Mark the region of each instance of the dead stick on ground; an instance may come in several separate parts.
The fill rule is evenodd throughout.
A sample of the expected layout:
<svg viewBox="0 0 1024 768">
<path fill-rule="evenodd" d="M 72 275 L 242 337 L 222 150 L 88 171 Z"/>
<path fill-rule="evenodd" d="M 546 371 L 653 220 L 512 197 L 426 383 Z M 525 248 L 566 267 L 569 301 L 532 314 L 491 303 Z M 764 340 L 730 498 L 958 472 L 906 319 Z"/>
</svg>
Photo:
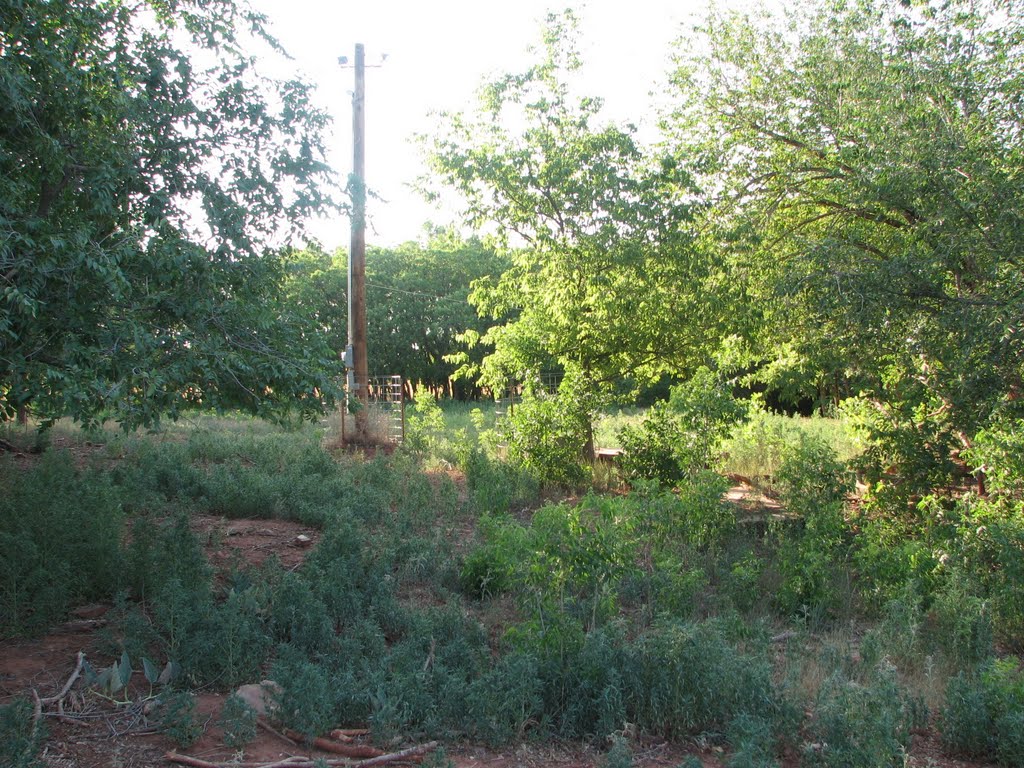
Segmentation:
<svg viewBox="0 0 1024 768">
<path fill-rule="evenodd" d="M 268 732 L 294 747 L 298 747 L 298 743 L 294 740 L 286 735 L 278 731 L 271 726 L 264 720 L 261 718 L 257 718 L 257 725 L 261 727 Z"/>
<path fill-rule="evenodd" d="M 42 716 L 42 705 L 40 697 L 34 688 L 32 690 L 33 701 L 34 699 L 33 708 L 32 731 L 33 738 L 35 736 L 38 728 L 39 722 Z"/>
<path fill-rule="evenodd" d="M 85 657 L 84 652 L 79 651 L 77 657 L 77 661 L 75 669 L 59 693 L 54 696 L 44 698 L 40 700 L 43 706 L 59 702 L 65 698 L 80 675 L 83 668 Z"/>
<path fill-rule="evenodd" d="M 439 745 L 437 741 L 421 744 L 395 753 L 384 754 L 364 760 L 353 762 L 343 759 L 330 759 L 324 760 L 304 759 L 292 757 L 279 761 L 250 766 L 252 768 L 313 768 L 318 765 L 335 766 L 343 766 L 347 768 L 369 768 L 373 766 L 382 765 L 412 757 L 431 751 Z"/>
<path fill-rule="evenodd" d="M 189 766 L 192 768 L 222 768 L 219 764 L 209 762 L 188 756 L 179 754 L 175 752 L 167 752 L 164 758 L 171 762 Z"/>
<path fill-rule="evenodd" d="M 353 768 L 366 768 L 391 762 L 422 754 L 433 750 L 438 746 L 438 742 L 434 741 L 396 752 L 360 761 L 352 764 Z"/>
<path fill-rule="evenodd" d="M 242 764 L 253 768 L 314 768 L 319 765 L 334 766 L 342 766 L 346 768 L 368 768 L 393 762 L 420 755 L 433 750 L 438 746 L 438 742 L 433 741 L 393 753 L 384 754 L 371 758 L 354 762 L 346 759 L 335 759 L 319 760 L 294 756 L 268 763 L 248 763 Z M 226 768 L 230 765 L 236 766 L 239 764 L 213 763 L 174 752 L 167 752 L 165 757 L 168 761 L 188 766 L 192 768 Z"/>
<path fill-rule="evenodd" d="M 320 737 L 315 737 L 311 743 L 315 748 L 349 757 L 360 758 L 373 758 L 386 754 L 381 750 L 365 745 L 344 744 Z M 286 728 L 284 732 L 288 737 L 298 740 L 305 740 L 304 735 Z"/>
</svg>

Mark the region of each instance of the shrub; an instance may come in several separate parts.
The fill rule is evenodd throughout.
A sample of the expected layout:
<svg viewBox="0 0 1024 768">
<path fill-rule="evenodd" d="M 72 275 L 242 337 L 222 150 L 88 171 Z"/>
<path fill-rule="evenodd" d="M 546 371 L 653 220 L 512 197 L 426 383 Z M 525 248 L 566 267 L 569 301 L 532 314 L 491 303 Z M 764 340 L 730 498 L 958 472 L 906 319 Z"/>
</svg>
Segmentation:
<svg viewBox="0 0 1024 768">
<path fill-rule="evenodd" d="M 705 367 L 701 367 L 688 381 L 672 388 L 669 401 L 655 404 L 639 427 L 625 426 L 618 435 L 623 449 L 620 464 L 627 478 L 654 480 L 663 485 L 673 485 L 692 473 L 710 469 L 717 460 L 722 445 L 738 421 L 744 417 L 746 408 L 732 397 L 730 385 Z"/>
<path fill-rule="evenodd" d="M 726 739 L 733 750 L 727 762 L 728 768 L 775 768 L 778 764 L 774 757 L 777 738 L 774 725 L 771 721 L 764 718 L 741 713 L 730 722 L 726 732 Z"/>
<path fill-rule="evenodd" d="M 405 450 L 424 454 L 438 451 L 441 446 L 446 431 L 445 414 L 432 393 L 424 386 L 417 390 L 414 400 L 413 413 L 407 417 L 403 446 Z"/>
<path fill-rule="evenodd" d="M 179 747 L 186 748 L 197 742 L 202 735 L 204 729 L 203 725 L 199 722 L 196 710 L 196 698 L 192 693 L 185 691 L 173 691 L 160 695 L 160 717 L 159 722 L 162 729 Z"/>
<path fill-rule="evenodd" d="M 941 731 L 944 744 L 948 751 L 970 757 L 984 757 L 993 755 L 995 750 L 994 720 L 989 710 L 986 694 L 979 681 L 971 675 L 963 673 L 951 679 L 947 687 L 945 706 L 943 710 Z"/>
<path fill-rule="evenodd" d="M 993 636 L 991 614 L 988 601 L 975 594 L 975 587 L 960 570 L 953 572 L 934 599 L 931 612 L 933 623 L 930 634 L 934 643 L 953 664 L 960 668 L 975 668 L 991 655 L 993 648 Z"/>
<path fill-rule="evenodd" d="M 5 705 L 0 705 L 0 765 L 11 768 L 36 768 L 45 765 L 38 758 L 44 735 L 42 729 L 34 727 L 32 703 L 26 699 L 18 698 Z"/>
<path fill-rule="evenodd" d="M 0 636 L 39 632 L 64 617 L 68 609 L 78 602 L 111 599 L 117 589 L 123 517 L 116 493 L 106 478 L 97 473 L 77 470 L 68 454 L 46 453 L 37 465 L 21 470 L 4 460 L 0 475 Z"/>
<path fill-rule="evenodd" d="M 283 724 L 309 737 L 314 737 L 327 732 L 339 722 L 336 704 L 336 691 L 340 692 L 342 680 L 330 681 L 325 665 L 316 664 L 306 659 L 301 651 L 290 646 L 279 646 L 270 677 L 281 685 L 281 691 L 276 700 L 278 717 Z"/>
<path fill-rule="evenodd" d="M 1001 764 L 1012 766 L 1024 766 L 1024 739 L 1021 735 L 1021 726 L 1024 722 L 1024 675 L 1016 659 L 993 659 L 977 673 L 964 672 L 951 680 L 947 690 L 946 706 L 943 712 L 942 736 L 947 749 L 955 753 L 976 758 L 998 759 Z"/>
<path fill-rule="evenodd" d="M 845 495 L 848 488 L 844 475 L 844 469 L 829 446 L 813 439 L 803 439 L 783 449 L 782 460 L 775 478 L 782 504 L 788 511 L 800 517 L 800 526 L 776 527 L 779 536 L 778 567 L 782 581 L 776 596 L 776 604 L 783 613 L 831 617 L 836 615 L 841 607 L 842 591 L 836 587 L 841 565 L 846 556 L 844 509 Z"/>
<path fill-rule="evenodd" d="M 580 487 L 588 481 L 589 469 L 583 465 L 584 451 L 590 427 L 589 413 L 568 395 L 560 393 L 556 395 L 541 395 L 525 398 L 510 414 L 505 425 L 504 435 L 507 442 L 509 458 L 513 463 L 530 471 L 544 484 L 568 487 Z"/>
<path fill-rule="evenodd" d="M 633 753 L 628 741 L 620 736 L 616 736 L 612 738 L 612 746 L 604 756 L 600 764 L 603 768 L 630 768 L 634 765 L 633 760 Z"/>
<path fill-rule="evenodd" d="M 122 582 L 137 600 L 146 601 L 163 591 L 171 580 L 176 580 L 180 589 L 197 595 L 196 602 L 205 602 L 209 596 L 212 571 L 202 551 L 198 538 L 191 528 L 187 513 L 180 513 L 171 519 L 155 521 L 149 517 L 138 517 L 133 521 L 124 559 Z"/>
<path fill-rule="evenodd" d="M 965 452 L 965 457 L 976 467 L 983 467 L 985 481 L 989 491 L 1010 496 L 1020 496 L 1024 489 L 1024 420 L 1014 418 L 1007 414 L 995 416 L 987 427 L 975 435 L 971 448 Z"/>
<path fill-rule="evenodd" d="M 922 633 L 924 618 L 920 597 L 913 588 L 913 584 L 908 584 L 901 596 L 889 601 L 882 610 L 881 621 L 872 629 L 867 632 L 861 646 L 861 655 L 867 665 L 875 666 L 887 658 L 902 666 L 913 664 L 921 653 Z"/>
<path fill-rule="evenodd" d="M 257 733 L 257 713 L 239 696 L 233 694 L 226 699 L 217 722 L 223 731 L 225 744 L 234 749 L 240 749 L 255 740 Z"/>
<path fill-rule="evenodd" d="M 639 479 L 654 480 L 665 486 L 673 485 L 685 476 L 687 469 L 685 463 L 686 457 L 682 452 L 686 434 L 676 414 L 671 411 L 667 403 L 661 402 L 651 407 L 643 421 L 637 426 L 626 425 L 617 436 L 624 452 L 619 458 L 619 464 L 625 478 L 634 482 Z"/>
<path fill-rule="evenodd" d="M 253 589 L 240 592 L 230 589 L 224 601 L 207 609 L 201 622 L 187 638 L 180 663 L 197 683 L 214 684 L 220 688 L 232 688 L 257 678 L 269 652 L 271 640 L 263 619 L 264 607 L 257 598 Z"/>
<path fill-rule="evenodd" d="M 522 510 L 535 505 L 539 495 L 539 481 L 529 469 L 504 461 L 493 459 L 479 449 L 468 446 L 459 463 L 464 472 L 475 510 L 481 514 L 496 514 Z"/>
<path fill-rule="evenodd" d="M 958 501 L 954 514 L 960 518 L 953 544 L 957 549 L 956 554 L 981 596 L 987 600 L 991 611 L 993 634 L 1002 642 L 1016 649 L 1024 646 L 1024 551 L 1019 543 L 1024 540 L 1024 503 L 1005 499 L 984 499 L 967 495 Z"/>
<path fill-rule="evenodd" d="M 903 766 L 906 762 L 906 752 L 910 742 L 910 731 L 920 717 L 919 706 L 902 691 L 896 681 L 895 668 L 881 664 L 873 670 L 865 682 L 856 682 L 839 670 L 826 680 L 819 691 L 814 718 L 807 729 L 811 741 L 805 748 L 805 764 L 833 768 L 881 768 L 885 766 Z"/>
<path fill-rule="evenodd" d="M 648 633 L 639 637 L 628 649 L 628 712 L 630 720 L 646 731 L 673 738 L 705 732 L 724 733 L 735 718 L 745 715 L 775 722 L 781 705 L 774 691 L 771 667 L 765 656 L 742 653 L 735 649 L 712 624 L 661 621 Z"/>
<path fill-rule="evenodd" d="M 530 727 L 539 727 L 541 722 L 544 698 L 538 658 L 527 652 L 511 652 L 505 654 L 487 671 L 471 683 L 466 693 L 467 709 L 469 716 L 466 726 L 470 734 L 481 739 L 492 746 L 498 746 L 522 738 Z"/>
<path fill-rule="evenodd" d="M 574 505 L 551 505 L 536 511 L 529 530 L 527 541 L 528 559 L 520 563 L 516 576 L 519 586 L 531 605 L 542 613 L 571 611 L 591 627 L 603 621 L 614 613 L 617 598 L 616 587 L 620 579 L 632 568 L 636 558 L 636 545 L 629 517 L 619 515 L 618 500 L 589 496 Z"/>
</svg>

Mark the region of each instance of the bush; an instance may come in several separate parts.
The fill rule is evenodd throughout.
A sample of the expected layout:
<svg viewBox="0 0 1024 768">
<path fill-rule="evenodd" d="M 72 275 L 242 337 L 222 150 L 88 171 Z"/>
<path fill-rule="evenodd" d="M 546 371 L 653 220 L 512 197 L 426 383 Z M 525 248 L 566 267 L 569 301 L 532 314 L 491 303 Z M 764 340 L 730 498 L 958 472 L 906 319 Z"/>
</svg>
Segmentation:
<svg viewBox="0 0 1024 768">
<path fill-rule="evenodd" d="M 981 597 L 987 599 L 991 612 L 993 632 L 997 639 L 1011 647 L 1018 648 L 1024 647 L 1024 551 L 1020 544 L 1024 539 L 1024 502 L 967 496 L 959 500 L 953 514 L 960 519 L 953 544 L 957 550 L 955 554 Z"/>
<path fill-rule="evenodd" d="M 975 587 L 961 571 L 954 571 L 935 597 L 930 614 L 933 619 L 931 635 L 934 645 L 958 668 L 973 669 L 990 657 L 993 649 L 993 637 L 991 613 L 988 601 L 975 594 Z"/>
<path fill-rule="evenodd" d="M 311 524 L 322 524 L 331 514 L 344 508 L 354 480 L 322 448 L 315 433 L 268 432 L 241 435 L 197 430 L 190 434 L 185 445 L 167 442 L 154 444 L 138 441 L 113 475 L 127 503 L 137 510 L 190 507 L 231 518 L 245 517 L 290 519 Z"/>
<path fill-rule="evenodd" d="M 225 744 L 233 749 L 240 749 L 255 740 L 257 733 L 257 713 L 241 698 L 234 693 L 226 699 L 218 720 L 218 724 L 223 731 Z"/>
<path fill-rule="evenodd" d="M 617 587 L 620 579 L 634 567 L 636 556 L 636 541 L 632 534 L 632 519 L 622 513 L 617 499 L 589 496 L 574 505 L 550 505 L 537 510 L 521 541 L 512 532 L 516 529 L 511 523 L 501 537 L 511 551 L 506 557 L 515 557 L 514 550 L 520 548 L 523 554 L 514 565 L 511 578 L 525 606 L 537 617 L 568 613 L 592 628 L 613 615 L 617 606 Z"/>
<path fill-rule="evenodd" d="M 468 733 L 495 747 L 523 738 L 529 728 L 540 726 L 543 712 L 543 690 L 538 659 L 529 652 L 511 652 L 504 655 L 486 672 L 472 682 L 466 693 L 467 709 L 469 716 L 466 726 Z"/>
<path fill-rule="evenodd" d="M 544 484 L 574 488 L 584 485 L 589 477 L 589 469 L 583 462 L 590 426 L 590 413 L 578 404 L 571 395 L 560 393 L 525 398 L 507 418 L 504 434 L 507 442 L 509 458 L 512 463 L 528 470 Z"/>
<path fill-rule="evenodd" d="M 1020 497 L 1024 490 L 1024 420 L 1015 419 L 1008 415 L 997 415 L 991 422 L 988 427 L 977 434 L 970 449 L 965 452 L 965 457 L 976 467 L 984 467 L 984 478 L 989 491 L 1004 495 Z"/>
<path fill-rule="evenodd" d="M 539 497 L 539 481 L 529 469 L 506 462 L 493 459 L 479 449 L 467 447 L 460 461 L 475 510 L 481 514 L 503 514 L 512 511 L 521 511 L 534 505 Z"/>
<path fill-rule="evenodd" d="M 710 623 L 686 623 L 674 621 L 661 621 L 650 632 L 638 638 L 627 651 L 629 720 L 645 730 L 671 739 L 704 732 L 724 733 L 736 718 L 744 716 L 777 722 L 781 704 L 775 693 L 770 662 L 764 656 L 742 653 L 729 644 L 718 629 Z"/>
<path fill-rule="evenodd" d="M 674 485 L 689 474 L 710 469 L 716 462 L 722 445 L 736 424 L 746 413 L 744 406 L 732 397 L 730 386 L 705 367 L 701 367 L 688 381 L 672 388 L 669 401 L 655 404 L 639 427 L 627 426 L 618 434 L 623 450 L 619 463 L 628 479 L 654 480 L 663 485 Z"/>
<path fill-rule="evenodd" d="M 948 751 L 974 758 L 998 759 L 1001 764 L 1015 767 L 1024 766 L 1024 738 L 1020 727 L 1024 724 L 1024 673 L 1015 659 L 993 659 L 977 673 L 963 672 L 949 682 L 943 715 L 942 735 Z"/>
<path fill-rule="evenodd" d="M 727 762 L 728 768 L 775 768 L 778 764 L 774 757 L 777 738 L 773 722 L 760 717 L 742 713 L 732 720 L 727 729 L 726 738 L 733 750 Z"/>
<path fill-rule="evenodd" d="M 799 527 L 779 528 L 778 568 L 782 580 L 776 596 L 776 604 L 783 613 L 833 617 L 839 612 L 843 595 L 836 582 L 841 577 L 840 568 L 846 555 L 846 531 L 843 513 L 848 487 L 843 466 L 838 462 L 832 449 L 820 441 L 803 437 L 799 442 L 785 446 L 775 480 L 783 507 L 789 512 L 799 516 Z"/>
<path fill-rule="evenodd" d="M 66 453 L 46 453 L 37 465 L 21 470 L 5 460 L 0 469 L 0 636 L 40 632 L 64 617 L 68 609 L 79 602 L 111 599 L 118 587 L 123 517 L 117 495 L 105 477 L 97 473 L 77 470 Z"/>
<path fill-rule="evenodd" d="M 848 678 L 840 671 L 833 674 L 825 683 L 819 692 L 815 714 L 808 733 L 812 741 L 805 749 L 805 764 L 833 768 L 880 768 L 884 766 L 903 767 L 906 763 L 906 751 L 910 743 L 910 731 L 918 717 L 915 711 L 918 707 L 900 689 L 896 681 L 895 670 L 882 665 L 874 671 L 866 682 L 860 683 Z"/>
<path fill-rule="evenodd" d="M 476 599 L 483 599 L 510 592 L 516 587 L 521 568 L 531 556 L 528 530 L 514 521 L 484 516 L 477 523 L 483 541 L 467 553 L 459 573 L 459 583 L 464 593 Z"/>
</svg>

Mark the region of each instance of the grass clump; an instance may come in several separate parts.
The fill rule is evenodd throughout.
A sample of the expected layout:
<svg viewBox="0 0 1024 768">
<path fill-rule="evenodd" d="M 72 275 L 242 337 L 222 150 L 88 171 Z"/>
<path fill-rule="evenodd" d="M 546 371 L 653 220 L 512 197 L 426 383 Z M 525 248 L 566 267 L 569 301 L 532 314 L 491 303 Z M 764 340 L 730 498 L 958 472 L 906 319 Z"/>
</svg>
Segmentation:
<svg viewBox="0 0 1024 768">
<path fill-rule="evenodd" d="M 40 768 L 45 764 L 38 758 L 41 749 L 45 734 L 40 728 L 36 728 L 33 723 L 33 705 L 28 699 L 17 698 L 4 705 L 0 705 L 0 765 L 11 768 Z"/>
</svg>

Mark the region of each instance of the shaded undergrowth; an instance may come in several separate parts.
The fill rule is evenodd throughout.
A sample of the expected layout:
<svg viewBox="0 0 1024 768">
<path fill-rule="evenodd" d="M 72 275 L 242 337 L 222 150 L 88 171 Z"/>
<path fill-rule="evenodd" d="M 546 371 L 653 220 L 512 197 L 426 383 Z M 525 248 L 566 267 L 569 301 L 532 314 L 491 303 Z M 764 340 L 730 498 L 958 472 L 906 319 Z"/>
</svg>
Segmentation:
<svg viewBox="0 0 1024 768">
<path fill-rule="evenodd" d="M 806 765 L 853 766 L 901 765 L 912 731 L 938 719 L 948 751 L 1019 765 L 1024 683 L 1014 657 L 995 658 L 995 648 L 1015 643 L 1015 512 L 997 500 L 930 501 L 915 520 L 885 520 L 875 509 L 848 510 L 843 469 L 818 443 L 803 442 L 785 452 L 775 481 L 792 514 L 783 520 L 746 526 L 722 500 L 723 480 L 712 472 L 688 474 L 671 491 L 642 483 L 629 495 L 587 495 L 574 503 L 540 504 L 536 484 L 482 451 L 463 451 L 464 491 L 445 475 L 427 475 L 407 452 L 369 460 L 328 454 L 314 432 L 223 432 L 202 430 L 178 440 L 113 440 L 95 469 L 54 451 L 25 469 L 5 462 L 0 510 L 2 634 L 38 634 L 86 599 L 114 603 L 105 652 L 182 670 L 173 683 L 187 722 L 189 689 L 206 685 L 225 691 L 269 676 L 280 684 L 280 717 L 288 727 L 313 735 L 340 724 L 368 723 L 376 737 L 467 739 L 498 745 L 526 738 L 572 738 L 607 745 L 626 732 L 723 744 L 731 766 L 768 766 L 795 754 Z M 322 528 L 320 540 L 300 568 L 286 572 L 272 559 L 257 568 L 241 564 L 215 575 L 189 522 L 195 514 L 296 520 Z M 229 733 L 241 740 L 247 720 L 240 710 Z"/>
</svg>

